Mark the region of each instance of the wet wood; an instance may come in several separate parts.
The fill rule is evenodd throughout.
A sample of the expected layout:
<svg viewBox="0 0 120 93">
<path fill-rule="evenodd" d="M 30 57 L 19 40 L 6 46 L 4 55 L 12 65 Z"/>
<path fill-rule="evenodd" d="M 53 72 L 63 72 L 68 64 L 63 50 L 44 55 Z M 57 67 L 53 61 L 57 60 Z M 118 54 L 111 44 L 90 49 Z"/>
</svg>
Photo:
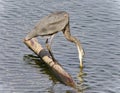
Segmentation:
<svg viewBox="0 0 120 93">
<path fill-rule="evenodd" d="M 66 85 L 73 87 L 76 87 L 74 80 L 72 78 L 63 68 L 58 62 L 54 62 L 50 56 L 49 52 L 48 52 L 44 49 L 42 47 L 40 44 L 40 42 L 39 44 L 36 38 L 33 38 L 33 39 L 25 41 L 24 39 L 24 42 L 28 47 L 29 48 L 43 60 L 51 69 L 54 73 L 54 74 L 58 80 L 59 80 Z"/>
</svg>

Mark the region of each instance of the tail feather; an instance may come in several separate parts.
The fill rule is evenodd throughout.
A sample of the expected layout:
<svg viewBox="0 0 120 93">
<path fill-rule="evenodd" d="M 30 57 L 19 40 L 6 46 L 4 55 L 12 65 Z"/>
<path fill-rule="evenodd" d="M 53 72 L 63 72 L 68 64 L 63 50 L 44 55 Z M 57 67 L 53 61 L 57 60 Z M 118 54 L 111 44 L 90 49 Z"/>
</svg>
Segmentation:
<svg viewBox="0 0 120 93">
<path fill-rule="evenodd" d="M 25 40 L 29 40 L 35 37 L 37 37 L 37 33 L 34 29 L 26 35 Z"/>
</svg>

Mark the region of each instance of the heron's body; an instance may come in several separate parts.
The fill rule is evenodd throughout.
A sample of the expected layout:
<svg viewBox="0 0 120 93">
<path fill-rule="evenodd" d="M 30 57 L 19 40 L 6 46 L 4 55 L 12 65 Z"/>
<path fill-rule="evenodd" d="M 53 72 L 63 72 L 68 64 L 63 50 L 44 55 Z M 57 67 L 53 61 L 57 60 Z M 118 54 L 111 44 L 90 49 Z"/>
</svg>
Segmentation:
<svg viewBox="0 0 120 93">
<path fill-rule="evenodd" d="M 67 12 L 63 11 L 58 11 L 60 12 L 55 12 L 41 19 L 30 33 L 28 33 L 28 34 L 25 38 L 25 40 L 29 40 L 35 37 L 40 36 L 52 36 L 56 33 L 60 31 L 62 31 L 67 40 L 68 40 L 75 43 L 77 47 L 79 55 L 80 65 L 82 68 L 82 57 L 84 54 L 84 52 L 81 46 L 80 41 L 76 38 L 72 36 L 71 36 L 70 32 L 69 21 L 69 14 Z M 45 41 L 47 41 L 46 44 L 47 42 L 47 47 L 53 59 L 54 59 L 53 54 L 52 56 L 50 45 L 48 43 L 48 39 Z"/>
<path fill-rule="evenodd" d="M 58 32 L 63 30 L 65 28 L 66 24 L 68 24 L 69 19 L 68 15 L 69 16 L 67 12 L 61 11 L 59 12 L 55 12 L 47 16 L 40 20 L 40 22 L 38 22 L 32 31 L 27 35 L 26 39 L 30 39 L 37 36 L 45 36 L 52 35 Z"/>
</svg>

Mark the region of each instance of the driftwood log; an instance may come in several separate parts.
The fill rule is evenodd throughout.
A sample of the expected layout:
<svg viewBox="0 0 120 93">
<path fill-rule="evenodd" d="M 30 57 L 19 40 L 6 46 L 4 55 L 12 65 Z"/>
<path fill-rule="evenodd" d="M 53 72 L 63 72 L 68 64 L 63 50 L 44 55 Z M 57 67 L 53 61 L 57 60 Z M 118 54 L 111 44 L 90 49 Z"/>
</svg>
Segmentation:
<svg viewBox="0 0 120 93">
<path fill-rule="evenodd" d="M 58 62 L 54 62 L 50 56 L 49 52 L 48 52 L 44 49 L 42 47 L 40 44 L 40 42 L 39 44 L 36 38 L 33 38 L 33 39 L 25 41 L 24 39 L 24 43 L 36 54 L 51 68 L 54 73 L 54 74 L 58 80 L 65 84 L 66 85 L 70 86 L 75 88 L 76 86 L 74 80 L 72 78 L 63 68 Z"/>
</svg>

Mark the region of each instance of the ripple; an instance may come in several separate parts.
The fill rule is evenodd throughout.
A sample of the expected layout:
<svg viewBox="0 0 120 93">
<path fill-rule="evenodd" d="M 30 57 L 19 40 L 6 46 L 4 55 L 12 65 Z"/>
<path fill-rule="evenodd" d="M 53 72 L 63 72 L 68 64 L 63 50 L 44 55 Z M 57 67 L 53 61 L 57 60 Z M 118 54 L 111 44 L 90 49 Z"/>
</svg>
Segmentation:
<svg viewBox="0 0 120 93">
<path fill-rule="evenodd" d="M 35 63 L 39 60 L 32 60 L 28 58 L 24 58 L 24 54 L 29 54 L 36 55 L 31 51 L 23 44 L 22 40 L 26 35 L 42 17 L 48 14 L 53 11 L 60 10 L 64 10 L 70 13 L 70 20 L 71 34 L 76 37 L 80 40 L 85 51 L 84 63 L 85 67 L 82 71 L 88 75 L 86 75 L 78 78 L 77 76 L 80 72 L 79 66 L 79 62 L 77 50 L 75 45 L 66 40 L 62 33 L 56 35 L 52 48 L 54 54 L 56 58 L 59 62 L 65 69 L 65 70 L 69 72 L 78 84 L 82 84 L 82 87 L 87 87 L 89 88 L 80 90 L 87 93 L 117 93 L 120 89 L 119 85 L 120 83 L 119 75 L 120 70 L 119 66 L 120 58 L 120 54 L 119 50 L 120 46 L 120 15 L 119 0 L 108 0 L 103 2 L 102 0 L 81 0 L 81 3 L 79 0 L 71 1 L 73 0 L 68 1 L 64 0 L 62 2 L 58 0 L 54 2 L 48 0 L 42 1 L 44 0 L 29 1 L 31 0 L 15 0 L 17 1 L 11 0 L 0 0 L 0 25 L 1 29 L 0 34 L 0 74 L 0 93 L 7 93 L 18 92 L 23 93 L 23 92 L 27 93 L 32 92 L 43 92 L 47 93 L 51 92 L 60 93 L 65 93 L 74 90 L 57 82 L 54 82 L 55 78 L 52 78 L 50 74 L 47 74 L 48 69 L 43 64 L 39 65 Z M 40 42 L 44 45 L 44 41 L 39 37 Z"/>
</svg>

